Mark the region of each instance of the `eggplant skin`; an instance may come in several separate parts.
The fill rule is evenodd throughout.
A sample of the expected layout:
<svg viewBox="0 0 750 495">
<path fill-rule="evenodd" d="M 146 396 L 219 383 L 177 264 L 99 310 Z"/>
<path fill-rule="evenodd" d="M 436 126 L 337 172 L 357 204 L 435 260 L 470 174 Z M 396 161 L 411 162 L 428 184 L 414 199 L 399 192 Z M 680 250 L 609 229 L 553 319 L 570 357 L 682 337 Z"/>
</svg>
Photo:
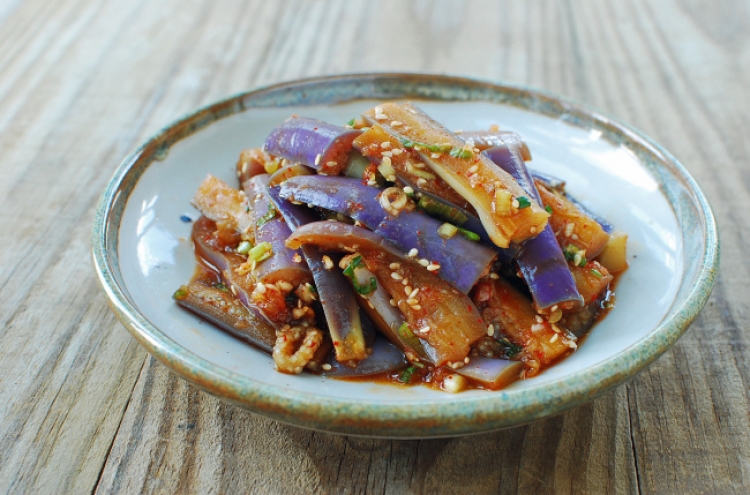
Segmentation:
<svg viewBox="0 0 750 495">
<path fill-rule="evenodd" d="M 314 119 L 306 118 L 292 117 L 273 130 L 266 139 L 264 145 L 264 151 L 279 157 L 314 168 L 321 174 L 328 175 L 339 175 L 347 165 L 347 159 L 353 148 L 352 143 L 360 135 L 362 131 L 338 126 Z"/>
</svg>

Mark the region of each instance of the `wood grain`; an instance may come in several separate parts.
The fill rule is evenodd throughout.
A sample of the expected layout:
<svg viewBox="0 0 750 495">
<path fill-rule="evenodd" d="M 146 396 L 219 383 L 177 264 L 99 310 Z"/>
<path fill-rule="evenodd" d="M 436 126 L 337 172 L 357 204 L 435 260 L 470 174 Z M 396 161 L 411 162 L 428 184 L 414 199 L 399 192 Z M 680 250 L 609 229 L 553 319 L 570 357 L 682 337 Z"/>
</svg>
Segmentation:
<svg viewBox="0 0 750 495">
<path fill-rule="evenodd" d="M 750 5 L 745 1 L 684 0 L 599 2 L 392 0 L 382 2 L 218 0 L 108 2 L 104 0 L 10 0 L 0 4 L 0 230 L 0 456 L 0 491 L 8 493 L 458 493 L 746 493 L 750 480 L 750 359 L 747 325 L 750 227 L 741 215 L 750 209 L 750 94 Z M 261 418 L 221 402 L 183 382 L 149 357 L 114 319 L 95 281 L 89 255 L 89 238 L 96 201 L 119 161 L 155 130 L 197 107 L 249 88 L 315 75 L 373 71 L 407 71 L 447 73 L 533 86 L 572 97 L 645 132 L 676 155 L 700 183 L 713 206 L 721 234 L 722 264 L 714 293 L 701 315 L 675 347 L 631 382 L 585 406 L 542 422 L 481 436 L 429 441 L 370 440 L 302 430 Z"/>
</svg>

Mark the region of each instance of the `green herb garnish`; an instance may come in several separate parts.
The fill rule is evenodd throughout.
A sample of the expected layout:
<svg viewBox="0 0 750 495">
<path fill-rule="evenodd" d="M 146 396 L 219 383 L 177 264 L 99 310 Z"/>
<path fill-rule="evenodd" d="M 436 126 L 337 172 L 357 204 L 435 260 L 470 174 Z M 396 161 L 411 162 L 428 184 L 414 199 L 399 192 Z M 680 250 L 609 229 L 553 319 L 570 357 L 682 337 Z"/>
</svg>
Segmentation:
<svg viewBox="0 0 750 495">
<path fill-rule="evenodd" d="M 178 300 L 182 300 L 186 299 L 189 293 L 189 291 L 187 287 L 186 286 L 182 286 L 176 290 L 173 294 L 173 299 Z"/>
<path fill-rule="evenodd" d="M 422 356 L 424 355 L 424 349 L 419 339 L 411 330 L 407 323 L 403 322 L 397 331 L 402 340 L 418 354 Z"/>
<path fill-rule="evenodd" d="M 550 214 L 554 213 L 553 212 L 553 210 L 551 206 L 550 205 L 546 205 L 545 207 L 545 211 L 546 211 Z"/>
<path fill-rule="evenodd" d="M 228 293 L 229 291 L 229 289 L 224 283 L 220 282 L 216 284 L 215 283 L 214 287 L 219 290 L 223 292 Z"/>
<path fill-rule="evenodd" d="M 467 239 L 476 242 L 480 240 L 480 239 L 479 235 L 469 230 L 458 227 L 457 228 L 459 233 L 460 233 Z"/>
<path fill-rule="evenodd" d="M 592 275 L 593 275 L 597 278 L 600 279 L 604 276 L 603 275 L 599 270 L 595 269 L 591 269 L 590 271 Z"/>
<path fill-rule="evenodd" d="M 587 261 L 585 255 L 585 250 L 581 250 L 576 245 L 570 244 L 563 249 L 563 253 L 567 261 L 571 262 L 574 266 L 583 267 L 586 265 Z"/>
<path fill-rule="evenodd" d="M 520 346 L 515 344 L 506 339 L 502 338 L 497 340 L 498 344 L 501 346 L 502 350 L 506 357 L 510 359 L 514 357 L 524 349 Z"/>
<path fill-rule="evenodd" d="M 348 126 L 353 126 L 355 122 L 355 118 L 353 118 L 349 120 L 346 124 Z"/>
<path fill-rule="evenodd" d="M 351 281 L 356 292 L 361 295 L 366 295 L 371 293 L 377 289 L 377 282 L 375 278 L 371 277 L 367 285 L 361 285 L 354 273 L 355 269 L 362 263 L 362 256 L 355 256 L 343 272 Z"/>
<path fill-rule="evenodd" d="M 406 384 L 410 382 L 414 373 L 418 370 L 415 366 L 409 366 L 401 372 L 398 376 L 398 381 Z"/>
<path fill-rule="evenodd" d="M 468 159 L 474 156 L 473 152 L 465 148 L 459 148 L 457 147 L 450 150 L 450 156 L 457 158 L 464 159 Z"/>
<path fill-rule="evenodd" d="M 262 242 L 251 249 L 248 253 L 248 259 L 256 262 L 260 262 L 272 256 L 273 252 L 273 248 L 271 242 Z"/>
<path fill-rule="evenodd" d="M 274 207 L 273 203 L 269 202 L 268 206 L 268 210 L 266 214 L 258 219 L 257 218 L 256 224 L 256 228 L 260 228 L 275 217 L 277 212 L 275 207 Z"/>
<path fill-rule="evenodd" d="M 523 196 L 519 196 L 515 199 L 518 203 L 518 209 L 521 209 L 526 208 L 531 206 L 531 202 L 530 201 L 527 197 Z"/>
<path fill-rule="evenodd" d="M 462 147 L 454 147 L 448 144 L 431 144 L 410 140 L 405 138 L 400 140 L 402 144 L 405 148 L 412 148 L 416 146 L 429 151 L 437 153 L 448 153 L 453 157 L 464 159 L 472 158 L 474 155 L 472 151 Z"/>
<path fill-rule="evenodd" d="M 467 215 L 461 211 L 423 194 L 420 198 L 416 207 L 431 216 L 436 217 L 449 222 L 457 226 L 465 224 L 468 220 Z"/>
</svg>

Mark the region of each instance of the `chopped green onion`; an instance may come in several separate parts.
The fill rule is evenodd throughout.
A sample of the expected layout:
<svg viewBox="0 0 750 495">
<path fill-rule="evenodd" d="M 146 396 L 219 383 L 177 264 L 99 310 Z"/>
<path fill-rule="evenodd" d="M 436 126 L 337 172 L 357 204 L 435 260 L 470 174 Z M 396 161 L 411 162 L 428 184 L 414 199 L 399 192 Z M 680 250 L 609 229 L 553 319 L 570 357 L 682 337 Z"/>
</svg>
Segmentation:
<svg viewBox="0 0 750 495">
<path fill-rule="evenodd" d="M 474 155 L 472 151 L 462 147 L 460 148 L 452 148 L 450 151 L 450 156 L 457 158 L 464 159 L 468 159 L 473 157 Z"/>
<path fill-rule="evenodd" d="M 355 118 L 353 118 L 349 120 L 346 124 L 348 126 L 353 126 L 355 122 Z"/>
<path fill-rule="evenodd" d="M 216 284 L 215 283 L 214 287 L 223 292 L 228 293 L 229 291 L 228 287 L 222 282 L 220 282 Z"/>
<path fill-rule="evenodd" d="M 522 351 L 524 347 L 514 344 L 506 339 L 502 338 L 497 340 L 507 358 L 512 358 Z"/>
<path fill-rule="evenodd" d="M 186 286 L 182 286 L 176 290 L 173 294 L 173 299 L 178 300 L 183 300 L 188 297 L 189 292 L 188 288 Z"/>
<path fill-rule="evenodd" d="M 251 243 L 248 241 L 242 241 L 238 246 L 236 250 L 237 253 L 242 254 L 247 254 L 252 247 L 253 247 Z"/>
<path fill-rule="evenodd" d="M 407 323 L 403 322 L 397 330 L 397 332 L 405 344 L 407 344 L 414 351 L 418 354 L 424 356 L 424 349 L 419 339 L 411 330 Z"/>
<path fill-rule="evenodd" d="M 527 197 L 523 196 L 518 196 L 516 199 L 518 203 L 518 209 L 521 209 L 526 208 L 531 206 L 531 203 Z"/>
<path fill-rule="evenodd" d="M 398 376 L 398 381 L 405 384 L 410 382 L 413 375 L 417 370 L 415 366 L 409 366 L 401 372 Z"/>
<path fill-rule="evenodd" d="M 276 209 L 273 204 L 274 203 L 269 202 L 268 209 L 267 213 L 256 221 L 256 228 L 260 228 L 276 216 Z"/>
<path fill-rule="evenodd" d="M 273 252 L 272 244 L 269 242 L 262 242 L 251 249 L 248 253 L 248 260 L 259 262 L 263 261 L 268 258 L 272 256 Z"/>
<path fill-rule="evenodd" d="M 467 215 L 461 211 L 455 208 L 445 204 L 426 195 L 421 195 L 416 207 L 431 216 L 439 218 L 458 226 L 464 225 L 468 220 Z"/>
<path fill-rule="evenodd" d="M 445 239 L 450 239 L 458 233 L 458 228 L 450 223 L 444 223 L 438 227 L 437 232 L 439 236 Z"/>
<path fill-rule="evenodd" d="M 467 239 L 476 242 L 480 240 L 480 239 L 479 235 L 469 230 L 458 227 L 457 226 L 458 231 Z"/>
<path fill-rule="evenodd" d="M 599 270 L 595 269 L 591 269 L 590 271 L 592 275 L 593 275 L 597 278 L 601 279 L 603 276 L 603 275 Z"/>
<path fill-rule="evenodd" d="M 546 211 L 550 214 L 554 213 L 553 212 L 553 210 L 551 206 L 550 205 L 546 205 L 545 207 L 545 211 Z"/>
<path fill-rule="evenodd" d="M 585 250 L 581 250 L 576 245 L 570 244 L 563 249 L 563 253 L 567 261 L 572 262 L 574 266 L 583 267 L 586 265 L 587 261 L 585 255 Z"/>
<path fill-rule="evenodd" d="M 377 282 L 375 278 L 371 277 L 367 285 L 361 285 L 354 273 L 355 269 L 362 263 L 362 256 L 355 256 L 343 272 L 351 281 L 356 292 L 361 295 L 366 295 L 371 293 L 377 289 Z"/>
</svg>

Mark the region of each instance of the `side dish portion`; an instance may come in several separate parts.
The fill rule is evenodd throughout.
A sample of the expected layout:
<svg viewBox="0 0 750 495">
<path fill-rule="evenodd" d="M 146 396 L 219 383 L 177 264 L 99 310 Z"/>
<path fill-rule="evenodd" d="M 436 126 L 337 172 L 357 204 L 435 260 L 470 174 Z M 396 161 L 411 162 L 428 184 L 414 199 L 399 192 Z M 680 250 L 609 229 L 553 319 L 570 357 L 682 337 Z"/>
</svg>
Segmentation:
<svg viewBox="0 0 750 495">
<path fill-rule="evenodd" d="M 177 303 L 272 356 L 278 371 L 293 374 L 307 371 L 342 377 L 376 377 L 406 384 L 423 383 L 454 393 L 467 388 L 499 389 L 518 379 L 531 377 L 575 350 L 584 334 L 614 306 L 613 279 L 627 267 L 626 249 L 627 235 L 589 212 L 565 192 L 565 182 L 527 169 L 532 154 L 520 135 L 495 128 L 454 134 L 410 103 L 387 102 L 370 109 L 344 126 L 293 116 L 271 131 L 262 148 L 243 150 L 236 165 L 238 183 L 232 186 L 210 175 L 198 187 L 192 203 L 203 215 L 194 223 L 192 236 L 199 265 L 192 280 L 173 294 Z"/>
</svg>

